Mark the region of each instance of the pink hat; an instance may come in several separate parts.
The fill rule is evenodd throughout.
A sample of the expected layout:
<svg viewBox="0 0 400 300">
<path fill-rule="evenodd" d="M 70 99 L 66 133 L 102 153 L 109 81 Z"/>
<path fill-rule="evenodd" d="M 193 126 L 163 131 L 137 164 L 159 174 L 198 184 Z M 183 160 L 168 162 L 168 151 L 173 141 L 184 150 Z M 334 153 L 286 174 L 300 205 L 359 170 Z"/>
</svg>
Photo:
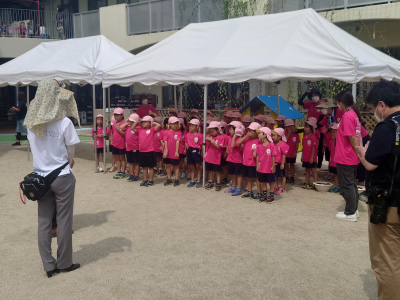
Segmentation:
<svg viewBox="0 0 400 300">
<path fill-rule="evenodd" d="M 253 118 L 256 119 L 262 122 L 263 120 L 264 122 L 265 116 L 261 114 L 258 115 Z"/>
<path fill-rule="evenodd" d="M 169 111 L 172 112 L 176 113 L 176 115 L 178 115 L 178 111 L 177 108 L 170 108 Z"/>
<path fill-rule="evenodd" d="M 285 127 L 288 126 L 294 126 L 294 121 L 291 119 L 286 119 L 285 122 Z"/>
<path fill-rule="evenodd" d="M 208 129 L 212 128 L 216 128 L 220 129 L 220 123 L 216 121 L 211 121 L 208 127 L 206 128 Z"/>
<path fill-rule="evenodd" d="M 218 122 L 220 123 L 220 127 L 223 128 L 225 128 L 227 124 L 226 122 L 222 121 Z"/>
<path fill-rule="evenodd" d="M 118 107 L 119 108 L 115 108 L 113 114 L 123 114 L 124 112 L 124 110 L 123 109 Z"/>
<path fill-rule="evenodd" d="M 282 137 L 282 141 L 285 142 L 287 142 L 287 139 L 285 135 L 285 130 L 282 128 L 275 128 L 274 131 L 275 132 L 281 136 Z"/>
<path fill-rule="evenodd" d="M 163 121 L 162 117 L 158 116 L 154 118 L 154 122 L 155 120 L 156 122 L 161 124 Z"/>
<path fill-rule="evenodd" d="M 115 124 L 116 122 L 115 118 L 116 117 L 112 116 L 110 121 L 111 125 Z"/>
<path fill-rule="evenodd" d="M 150 116 L 146 116 L 142 118 L 142 121 L 149 121 L 151 124 L 152 126 L 153 122 L 153 118 Z"/>
<path fill-rule="evenodd" d="M 174 123 L 179 122 L 179 119 L 176 117 L 169 117 L 168 122 L 170 124 Z"/>
<path fill-rule="evenodd" d="M 259 123 L 253 122 L 249 125 L 248 129 L 253 130 L 255 130 L 260 129 L 261 125 Z"/>
<path fill-rule="evenodd" d="M 241 120 L 241 116 L 242 117 L 240 112 L 233 112 L 232 115 L 232 117 L 236 118 L 240 118 Z"/>
<path fill-rule="evenodd" d="M 178 117 L 178 120 L 180 124 L 184 124 L 184 119 L 180 117 Z"/>
<path fill-rule="evenodd" d="M 135 114 L 131 114 L 128 119 L 130 121 L 135 122 L 139 119 L 139 115 Z"/>
<path fill-rule="evenodd" d="M 262 132 L 266 135 L 269 142 L 273 142 L 271 135 L 271 130 L 267 127 L 262 127 L 259 129 L 255 131 L 260 132 Z"/>
<path fill-rule="evenodd" d="M 187 116 L 185 112 L 180 112 L 177 116 L 181 118 L 186 118 Z"/>
<path fill-rule="evenodd" d="M 218 117 L 211 117 L 209 118 L 213 121 L 219 122 L 220 121 Z"/>
<path fill-rule="evenodd" d="M 312 126 L 315 131 L 317 125 L 316 121 L 312 120 L 316 118 L 310 118 L 304 123 L 308 123 L 311 127 Z"/>
<path fill-rule="evenodd" d="M 317 123 L 317 119 L 315 117 L 311 117 L 307 119 L 310 120 L 316 123 Z"/>
<path fill-rule="evenodd" d="M 276 120 L 277 121 L 285 121 L 286 119 L 286 117 L 282 115 L 279 115 Z"/>
<path fill-rule="evenodd" d="M 242 119 L 242 122 L 251 122 L 252 121 L 250 116 L 249 115 L 245 115 Z"/>
<path fill-rule="evenodd" d="M 235 130 L 235 134 L 238 136 L 242 137 L 244 133 L 243 129 L 239 127 L 238 126 Z"/>
<path fill-rule="evenodd" d="M 231 121 L 233 122 L 229 123 L 229 126 L 233 126 L 237 128 L 241 128 L 243 126 L 241 122 L 237 121 Z"/>
<path fill-rule="evenodd" d="M 232 117 L 233 114 L 232 111 L 231 112 L 230 110 L 226 112 L 225 116 L 228 117 Z"/>
<path fill-rule="evenodd" d="M 206 122 L 207 124 L 211 124 L 209 123 L 213 122 L 209 117 Z"/>
<path fill-rule="evenodd" d="M 331 129 L 333 129 L 337 130 L 337 129 L 339 125 L 339 123 L 333 123 L 335 124 L 331 125 Z"/>
<path fill-rule="evenodd" d="M 95 117 L 98 118 L 103 118 L 103 115 L 101 114 L 99 114 Z"/>
<path fill-rule="evenodd" d="M 200 125 L 200 121 L 199 120 L 195 118 L 196 119 L 193 119 L 188 123 L 198 126 Z"/>
<path fill-rule="evenodd" d="M 197 115 L 198 111 L 197 109 L 193 109 L 189 112 L 192 114 L 192 113 L 196 113 Z"/>
<path fill-rule="evenodd" d="M 267 123 L 275 124 L 276 123 L 274 119 L 271 117 L 266 117 L 265 119 Z"/>
<path fill-rule="evenodd" d="M 207 110 L 207 114 L 211 114 L 211 111 L 209 110 Z"/>
</svg>

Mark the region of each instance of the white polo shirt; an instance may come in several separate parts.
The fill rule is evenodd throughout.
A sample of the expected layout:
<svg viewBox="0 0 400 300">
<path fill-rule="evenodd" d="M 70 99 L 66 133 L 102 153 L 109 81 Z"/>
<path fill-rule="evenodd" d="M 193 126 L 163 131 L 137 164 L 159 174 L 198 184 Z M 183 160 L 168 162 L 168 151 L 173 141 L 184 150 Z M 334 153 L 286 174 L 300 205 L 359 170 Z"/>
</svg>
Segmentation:
<svg viewBox="0 0 400 300">
<path fill-rule="evenodd" d="M 31 148 L 33 159 L 33 168 L 35 172 L 42 176 L 47 176 L 49 173 L 65 164 L 68 160 L 68 155 L 66 146 L 70 146 L 79 143 L 79 138 L 71 120 L 67 117 L 60 120 L 49 122 L 44 125 L 44 131 L 43 140 L 40 139 L 28 129 L 27 135 Z M 68 164 L 61 172 L 59 176 L 73 172 Z"/>
</svg>

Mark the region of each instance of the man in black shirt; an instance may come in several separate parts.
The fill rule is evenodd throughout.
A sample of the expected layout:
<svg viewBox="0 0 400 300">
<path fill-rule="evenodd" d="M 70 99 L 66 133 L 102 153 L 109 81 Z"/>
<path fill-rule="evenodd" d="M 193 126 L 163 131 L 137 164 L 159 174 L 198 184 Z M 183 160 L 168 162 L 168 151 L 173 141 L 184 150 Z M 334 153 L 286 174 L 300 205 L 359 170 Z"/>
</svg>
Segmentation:
<svg viewBox="0 0 400 300">
<path fill-rule="evenodd" d="M 23 125 L 25 117 L 27 112 L 26 101 L 26 97 L 25 93 L 21 91 L 18 95 L 18 104 L 17 106 L 13 106 L 10 110 L 15 112 L 16 119 L 17 123 L 17 130 L 16 128 L 17 135 L 16 139 L 17 139 L 16 143 L 12 144 L 14 146 L 18 146 L 22 144 L 20 144 L 21 134 L 22 132 L 25 133 L 27 132 L 26 128 Z"/>
<path fill-rule="evenodd" d="M 368 198 L 368 208 L 371 222 L 369 222 L 369 242 L 371 266 L 376 275 L 378 286 L 378 300 L 389 299 L 400 299 L 400 218 L 399 213 L 400 191 L 400 156 L 396 157 L 396 152 L 400 147 L 395 145 L 396 141 L 396 122 L 400 125 L 400 84 L 396 82 L 381 81 L 373 86 L 367 96 L 366 100 L 379 123 L 376 127 L 369 143 L 364 147 L 356 147 L 361 162 L 371 174 L 368 191 L 370 194 Z M 381 206 L 382 202 L 387 204 L 387 212 L 386 205 Z M 385 208 L 378 211 L 379 206 Z"/>
</svg>

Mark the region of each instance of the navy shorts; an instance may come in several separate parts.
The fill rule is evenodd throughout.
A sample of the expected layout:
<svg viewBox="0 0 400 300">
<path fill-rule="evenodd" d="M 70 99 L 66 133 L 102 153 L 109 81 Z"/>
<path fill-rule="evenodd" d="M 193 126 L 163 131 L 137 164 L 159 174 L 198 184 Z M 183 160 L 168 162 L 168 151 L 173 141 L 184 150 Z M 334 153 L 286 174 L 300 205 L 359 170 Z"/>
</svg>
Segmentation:
<svg viewBox="0 0 400 300">
<path fill-rule="evenodd" d="M 332 174 L 337 175 L 337 167 L 329 166 L 329 172 Z"/>
<path fill-rule="evenodd" d="M 188 148 L 186 156 L 187 156 L 187 165 L 192 165 L 201 164 L 202 162 L 202 158 L 200 153 L 200 149 L 194 148 Z"/>
<path fill-rule="evenodd" d="M 285 171 L 284 169 L 282 170 L 281 171 L 280 166 L 281 164 L 276 163 L 275 166 L 275 174 L 276 178 L 285 177 Z"/>
<path fill-rule="evenodd" d="M 256 166 L 244 166 L 243 164 L 243 177 L 248 178 L 257 178 Z"/>
<path fill-rule="evenodd" d="M 221 165 L 214 164 L 206 162 L 205 161 L 205 165 L 206 171 L 216 172 L 220 172 L 221 170 Z"/>
<path fill-rule="evenodd" d="M 258 181 L 260 182 L 264 182 L 271 183 L 276 181 L 276 177 L 275 174 L 271 173 L 263 173 L 257 172 Z"/>
<path fill-rule="evenodd" d="M 145 168 L 154 168 L 156 164 L 156 160 L 155 158 L 154 151 L 150 151 L 152 152 L 139 152 L 139 163 L 140 167 Z"/>
<path fill-rule="evenodd" d="M 104 148 L 97 148 L 96 151 L 97 154 L 104 153 Z"/>
<path fill-rule="evenodd" d="M 112 154 L 115 155 L 125 155 L 126 150 L 124 149 L 126 148 L 122 149 L 121 149 L 114 147 L 112 149 Z"/>
<path fill-rule="evenodd" d="M 243 165 L 242 163 L 238 163 L 228 162 L 228 174 L 233 175 L 243 175 Z"/>
<path fill-rule="evenodd" d="M 286 163 L 290 163 L 291 164 L 296 163 L 296 157 L 292 158 L 286 157 Z"/>
<path fill-rule="evenodd" d="M 222 155 L 221 157 L 221 166 L 228 166 L 228 162 L 226 160 Z"/>
<path fill-rule="evenodd" d="M 186 157 L 186 155 L 184 154 L 179 154 L 179 159 L 185 159 Z"/>
<path fill-rule="evenodd" d="M 162 157 L 163 155 L 163 153 L 161 152 L 154 152 L 156 157 L 159 158 L 157 157 Z"/>
<path fill-rule="evenodd" d="M 110 143 L 109 148 L 109 152 L 112 153 L 113 151 L 113 147 Z"/>
<path fill-rule="evenodd" d="M 302 165 L 302 167 L 311 169 L 313 168 L 317 168 L 317 163 L 315 162 L 311 164 L 308 162 L 303 162 Z"/>
<path fill-rule="evenodd" d="M 174 166 L 178 166 L 179 164 L 179 159 L 175 159 L 165 158 L 167 159 L 163 159 L 163 163 L 165 164 L 169 164 Z"/>
<path fill-rule="evenodd" d="M 126 155 L 127 161 L 129 164 L 138 164 L 140 163 L 139 152 L 138 150 L 134 150 L 132 151 L 126 151 Z"/>
</svg>

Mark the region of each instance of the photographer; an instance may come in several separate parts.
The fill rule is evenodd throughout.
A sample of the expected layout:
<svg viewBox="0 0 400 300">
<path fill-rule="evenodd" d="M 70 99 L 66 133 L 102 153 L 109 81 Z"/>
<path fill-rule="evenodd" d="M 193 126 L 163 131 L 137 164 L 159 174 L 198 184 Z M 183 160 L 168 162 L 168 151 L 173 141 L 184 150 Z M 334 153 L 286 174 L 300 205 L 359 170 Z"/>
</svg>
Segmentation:
<svg viewBox="0 0 400 300">
<path fill-rule="evenodd" d="M 378 285 L 378 296 L 379 300 L 388 299 L 400 299 L 400 218 L 399 214 L 400 190 L 400 142 L 400 134 L 396 134 L 397 129 L 400 132 L 400 84 L 395 82 L 382 81 L 373 85 L 367 96 L 366 100 L 379 123 L 375 128 L 370 142 L 364 147 L 357 147 L 357 152 L 362 163 L 368 171 L 372 171 L 370 183 L 368 190 L 368 209 L 370 218 L 369 229 L 369 242 L 371 266 L 376 276 Z"/>
<path fill-rule="evenodd" d="M 15 106 L 11 107 L 10 111 L 14 111 L 15 113 L 17 123 L 17 127 L 16 131 L 17 133 L 16 138 L 17 142 L 11 145 L 13 146 L 20 146 L 21 133 L 26 133 L 27 131 L 25 127 L 23 125 L 25 117 L 27 112 L 26 101 L 26 96 L 24 92 L 20 91 L 18 95 L 18 104 L 15 108 Z"/>
</svg>

